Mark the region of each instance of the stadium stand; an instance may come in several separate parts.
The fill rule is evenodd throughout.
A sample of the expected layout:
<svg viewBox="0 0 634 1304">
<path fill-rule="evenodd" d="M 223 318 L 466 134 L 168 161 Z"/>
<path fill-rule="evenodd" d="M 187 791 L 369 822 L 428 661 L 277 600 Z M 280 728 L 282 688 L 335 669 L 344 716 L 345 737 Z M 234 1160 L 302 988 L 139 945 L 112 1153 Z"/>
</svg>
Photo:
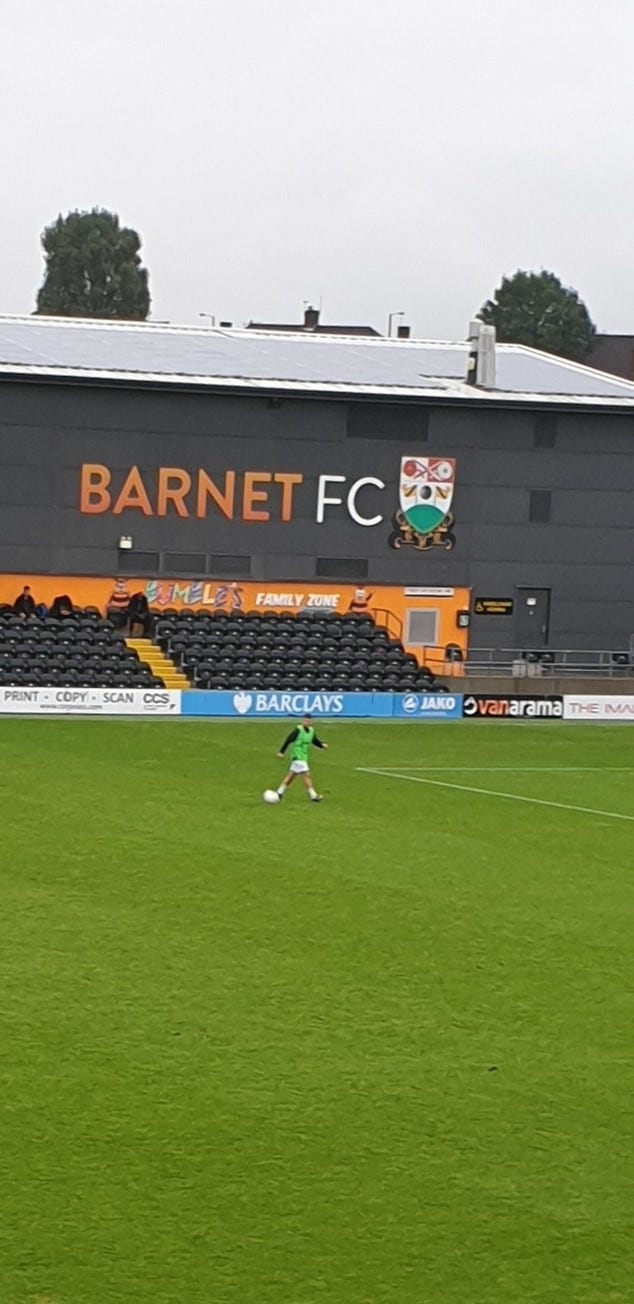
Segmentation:
<svg viewBox="0 0 634 1304">
<path fill-rule="evenodd" d="M 7 686 L 71 685 L 94 687 L 127 687 L 132 688 L 163 687 L 162 679 L 153 674 L 151 668 L 140 660 L 137 651 L 127 646 L 110 621 L 102 618 L 97 609 L 74 612 L 62 619 L 32 615 L 22 619 L 11 611 L 0 614 L 0 684 Z"/>
<path fill-rule="evenodd" d="M 420 667 L 415 657 L 405 652 L 401 643 L 367 616 L 348 614 L 344 616 L 320 614 L 314 617 L 279 614 L 207 613 L 185 610 L 163 613 L 156 623 L 155 639 L 162 651 L 185 673 L 190 684 L 199 689 L 274 688 L 350 691 L 396 691 L 429 688 L 435 679 L 430 670 Z"/>
<path fill-rule="evenodd" d="M 364 615 L 322 615 L 311 619 L 282 614 L 206 613 L 190 610 L 157 612 L 154 639 L 132 639 L 96 609 L 85 609 L 61 619 L 36 616 L 18 617 L 10 610 L 0 614 L 0 684 L 6 686 L 171 687 L 210 689 L 254 688 L 353 691 L 401 691 L 429 689 L 435 681 L 431 671 L 419 665 L 413 655 L 405 652 L 401 642 Z"/>
</svg>

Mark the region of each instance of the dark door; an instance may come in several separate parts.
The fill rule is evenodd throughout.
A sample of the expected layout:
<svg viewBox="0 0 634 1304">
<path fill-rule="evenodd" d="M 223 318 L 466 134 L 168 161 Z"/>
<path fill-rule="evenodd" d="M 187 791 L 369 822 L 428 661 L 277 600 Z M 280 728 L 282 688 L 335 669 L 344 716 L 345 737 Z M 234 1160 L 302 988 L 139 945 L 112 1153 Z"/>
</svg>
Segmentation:
<svg viewBox="0 0 634 1304">
<path fill-rule="evenodd" d="M 519 649 L 539 649 L 548 646 L 550 599 L 551 593 L 550 589 L 521 587 L 515 589 L 513 625 L 513 638 L 514 646 Z"/>
</svg>

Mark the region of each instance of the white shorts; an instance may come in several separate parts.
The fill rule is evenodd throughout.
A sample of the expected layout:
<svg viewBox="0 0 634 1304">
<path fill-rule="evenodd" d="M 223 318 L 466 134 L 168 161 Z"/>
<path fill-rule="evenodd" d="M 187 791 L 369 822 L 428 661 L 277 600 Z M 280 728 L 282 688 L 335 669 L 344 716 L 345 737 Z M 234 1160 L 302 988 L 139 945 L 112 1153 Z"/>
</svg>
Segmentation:
<svg viewBox="0 0 634 1304">
<path fill-rule="evenodd" d="M 293 760 L 290 765 L 290 772 L 297 775 L 309 773 L 309 766 L 307 762 L 299 760 Z"/>
</svg>

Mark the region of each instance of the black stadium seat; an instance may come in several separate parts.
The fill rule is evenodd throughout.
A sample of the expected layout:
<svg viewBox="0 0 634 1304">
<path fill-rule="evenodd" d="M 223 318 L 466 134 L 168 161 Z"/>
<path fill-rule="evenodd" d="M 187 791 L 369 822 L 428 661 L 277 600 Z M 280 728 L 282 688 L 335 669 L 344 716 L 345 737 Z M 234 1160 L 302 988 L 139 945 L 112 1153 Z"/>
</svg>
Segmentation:
<svg viewBox="0 0 634 1304">
<path fill-rule="evenodd" d="M 10 615 L 0 618 L 0 685 L 67 685 L 105 687 L 122 685 L 163 687 L 163 681 L 139 660 L 138 653 L 127 647 L 121 638 L 115 637 L 112 622 L 103 618 L 97 608 L 90 608 L 61 619 L 30 617 L 25 621 Z"/>
<path fill-rule="evenodd" d="M 413 687 L 429 688 L 434 680 L 385 628 L 375 626 L 368 616 L 310 613 L 310 619 L 284 613 L 234 613 L 168 609 L 156 612 L 155 642 L 174 664 L 183 669 L 190 683 L 198 687 L 230 688 L 287 688 L 349 691 L 396 691 Z M 36 617 L 25 622 L 10 614 L 0 617 L 0 683 L 51 682 L 111 686 L 162 684 L 105 619 L 95 609 L 60 620 Z"/>
<path fill-rule="evenodd" d="M 199 687 L 294 687 L 360 691 L 364 686 L 374 691 L 393 691 L 421 683 L 428 687 L 433 678 L 424 677 L 415 657 L 405 653 L 401 641 L 391 637 L 386 629 L 375 626 L 367 615 L 340 615 L 311 612 L 310 619 L 282 613 L 235 613 L 207 612 L 197 614 L 189 612 L 167 617 L 165 612 L 158 617 L 155 636 L 158 644 L 185 672 L 191 683 Z"/>
</svg>

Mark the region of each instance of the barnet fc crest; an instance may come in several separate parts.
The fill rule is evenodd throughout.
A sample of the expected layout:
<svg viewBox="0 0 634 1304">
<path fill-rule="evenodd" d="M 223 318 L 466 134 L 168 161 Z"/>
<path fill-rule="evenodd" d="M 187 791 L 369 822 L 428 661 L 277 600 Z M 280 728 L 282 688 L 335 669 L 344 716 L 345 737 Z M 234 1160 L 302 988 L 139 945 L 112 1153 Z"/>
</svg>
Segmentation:
<svg viewBox="0 0 634 1304">
<path fill-rule="evenodd" d="M 399 489 L 400 510 L 394 520 L 400 534 L 391 538 L 392 546 L 400 547 L 409 542 L 419 549 L 425 550 L 433 544 L 451 548 L 455 539 L 450 532 L 453 521 L 451 507 L 454 491 L 456 462 L 453 458 L 430 457 L 403 457 L 401 461 Z"/>
</svg>

